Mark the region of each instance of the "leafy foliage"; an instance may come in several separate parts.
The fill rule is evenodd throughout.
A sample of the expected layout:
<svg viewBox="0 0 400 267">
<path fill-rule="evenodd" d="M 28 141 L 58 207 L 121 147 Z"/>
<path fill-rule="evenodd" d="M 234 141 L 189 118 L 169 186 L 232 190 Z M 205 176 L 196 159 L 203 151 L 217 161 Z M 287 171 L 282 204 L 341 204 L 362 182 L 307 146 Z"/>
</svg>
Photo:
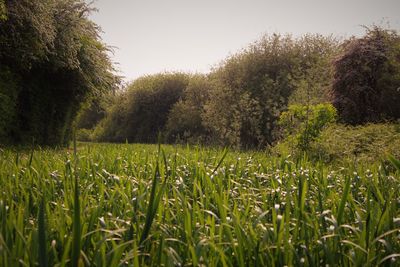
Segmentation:
<svg viewBox="0 0 400 267">
<path fill-rule="evenodd" d="M 306 151 L 310 148 L 310 143 L 315 140 L 320 134 L 324 127 L 336 120 L 336 109 L 330 104 L 319 104 L 310 106 L 300 105 L 293 105 L 289 106 L 287 111 L 283 112 L 280 117 L 278 123 L 282 128 L 287 138 L 286 142 L 289 142 L 292 147 L 302 151 Z"/>
<path fill-rule="evenodd" d="M 391 155 L 398 158 L 400 157 L 400 124 L 381 123 L 379 124 L 370 124 L 354 126 L 338 124 L 332 124 L 323 129 L 318 140 L 311 143 L 308 153 L 309 157 L 317 160 L 321 160 L 328 163 L 335 162 L 341 164 L 347 160 L 350 160 L 356 163 L 371 163 L 378 160 L 385 161 Z"/>
<path fill-rule="evenodd" d="M 297 70 L 294 75 L 296 87 L 294 92 L 289 96 L 289 104 L 313 105 L 330 102 L 330 90 L 333 79 L 334 71 L 332 61 L 340 51 L 340 39 L 329 36 L 307 34 L 300 37 L 297 41 L 297 45 L 299 50 Z"/>
<path fill-rule="evenodd" d="M 333 102 L 338 111 L 340 117 L 344 122 L 352 124 L 357 124 L 369 122 L 378 122 L 387 119 L 395 119 L 400 118 L 400 90 L 400 38 L 396 31 L 383 29 L 375 26 L 370 29 L 367 28 L 366 34 L 363 38 L 352 39 L 345 43 L 343 52 L 334 63 L 335 69 L 335 78 L 332 90 Z"/>
</svg>

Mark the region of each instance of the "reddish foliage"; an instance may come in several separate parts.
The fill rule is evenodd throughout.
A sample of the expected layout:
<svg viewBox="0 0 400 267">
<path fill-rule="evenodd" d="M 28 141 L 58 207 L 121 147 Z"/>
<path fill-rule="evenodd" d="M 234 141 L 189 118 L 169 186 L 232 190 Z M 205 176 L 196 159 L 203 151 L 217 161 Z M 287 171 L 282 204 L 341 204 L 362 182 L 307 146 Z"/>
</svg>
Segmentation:
<svg viewBox="0 0 400 267">
<path fill-rule="evenodd" d="M 344 44 L 344 51 L 334 62 L 335 71 L 334 82 L 332 88 L 333 103 L 337 110 L 342 121 L 351 124 L 359 124 L 369 122 L 374 122 L 400 118 L 400 93 L 398 89 L 400 85 L 400 38 L 396 32 L 382 29 L 378 27 L 368 28 L 366 36 L 357 39 L 353 38 Z"/>
</svg>

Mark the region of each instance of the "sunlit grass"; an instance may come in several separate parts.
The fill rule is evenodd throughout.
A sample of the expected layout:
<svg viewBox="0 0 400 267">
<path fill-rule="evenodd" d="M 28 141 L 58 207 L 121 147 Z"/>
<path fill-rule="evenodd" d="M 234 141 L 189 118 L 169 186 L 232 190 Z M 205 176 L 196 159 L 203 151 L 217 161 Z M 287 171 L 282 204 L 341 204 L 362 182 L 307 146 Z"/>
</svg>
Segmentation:
<svg viewBox="0 0 400 267">
<path fill-rule="evenodd" d="M 73 150 L 41 150 L 17 152 L 6 149 L 0 151 L 0 266 L 161 266 L 300 266 L 332 266 L 336 265 L 353 266 L 400 265 L 400 183 L 399 170 L 378 165 L 331 167 L 318 163 L 313 165 L 305 160 L 293 162 L 286 158 L 272 158 L 263 153 L 243 153 L 208 148 L 163 146 L 143 145 L 79 144 L 76 159 Z"/>
</svg>

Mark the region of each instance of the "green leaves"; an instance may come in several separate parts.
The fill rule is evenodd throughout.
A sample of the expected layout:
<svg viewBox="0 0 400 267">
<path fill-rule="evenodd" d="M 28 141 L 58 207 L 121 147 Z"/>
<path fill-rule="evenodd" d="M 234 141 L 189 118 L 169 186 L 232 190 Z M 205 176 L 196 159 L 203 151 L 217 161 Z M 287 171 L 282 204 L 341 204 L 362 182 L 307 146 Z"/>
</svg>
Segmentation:
<svg viewBox="0 0 400 267">
<path fill-rule="evenodd" d="M 318 104 L 316 105 L 293 105 L 289 106 L 287 111 L 284 112 L 280 115 L 278 124 L 280 125 L 286 136 L 288 142 L 290 142 L 290 145 L 298 149 L 302 152 L 307 151 L 310 147 L 310 143 L 318 137 L 323 129 L 325 127 L 330 123 L 335 122 L 336 118 L 336 109 L 330 104 Z"/>
<path fill-rule="evenodd" d="M 127 139 L 129 142 L 150 143 L 156 143 L 159 132 L 165 130 L 170 110 L 182 97 L 185 90 L 189 83 L 190 75 L 182 73 L 162 73 L 139 78 L 133 82 L 128 86 L 126 91 L 121 93 L 116 100 L 113 106 L 109 108 L 106 116 L 96 127 L 94 131 L 94 139 L 97 141 L 110 141 L 125 142 Z"/>
<path fill-rule="evenodd" d="M 148 238 L 150 231 L 151 226 L 154 220 L 158 207 L 163 189 L 164 188 L 160 189 L 158 193 L 156 193 L 157 184 L 159 179 L 159 165 L 157 161 L 155 172 L 153 177 L 151 190 L 147 210 L 145 222 L 144 226 L 139 243 L 139 245 L 142 245 L 144 241 Z"/>
<path fill-rule="evenodd" d="M 275 34 L 264 36 L 259 40 L 238 53 L 231 56 L 221 63 L 220 67 L 211 73 L 210 78 L 214 86 L 210 92 L 210 100 L 206 103 L 203 117 L 205 125 L 214 133 L 213 138 L 223 144 L 243 148 L 250 148 L 263 147 L 269 145 L 276 140 L 277 121 L 279 116 L 287 107 L 292 95 L 303 89 L 305 80 L 315 88 L 308 96 L 314 103 L 321 99 L 327 98 L 324 89 L 331 79 L 331 74 L 321 75 L 322 72 L 329 68 L 329 59 L 336 50 L 338 45 L 336 40 L 318 35 L 306 35 L 297 39 L 290 35 Z M 296 96 L 296 103 L 305 103 Z"/>
</svg>

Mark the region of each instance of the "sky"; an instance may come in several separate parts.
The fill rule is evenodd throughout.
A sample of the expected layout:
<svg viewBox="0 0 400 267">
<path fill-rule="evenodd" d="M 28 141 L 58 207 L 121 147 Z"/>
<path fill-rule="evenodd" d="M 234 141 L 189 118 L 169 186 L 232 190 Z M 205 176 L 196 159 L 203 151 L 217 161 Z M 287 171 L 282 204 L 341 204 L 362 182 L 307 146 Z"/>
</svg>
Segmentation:
<svg viewBox="0 0 400 267">
<path fill-rule="evenodd" d="M 102 28 L 101 36 L 104 42 L 113 48 L 114 52 L 111 57 L 125 82 L 131 81 L 141 76 L 168 71 L 178 71 L 207 73 L 221 61 L 260 38 L 263 34 L 288 33 L 298 36 L 307 33 L 331 34 L 344 37 L 363 35 L 364 29 L 361 25 L 390 25 L 390 28 L 400 31 L 400 0 L 211 0 L 95 0 L 92 6 L 99 10 L 91 14 L 90 18 Z"/>
</svg>

